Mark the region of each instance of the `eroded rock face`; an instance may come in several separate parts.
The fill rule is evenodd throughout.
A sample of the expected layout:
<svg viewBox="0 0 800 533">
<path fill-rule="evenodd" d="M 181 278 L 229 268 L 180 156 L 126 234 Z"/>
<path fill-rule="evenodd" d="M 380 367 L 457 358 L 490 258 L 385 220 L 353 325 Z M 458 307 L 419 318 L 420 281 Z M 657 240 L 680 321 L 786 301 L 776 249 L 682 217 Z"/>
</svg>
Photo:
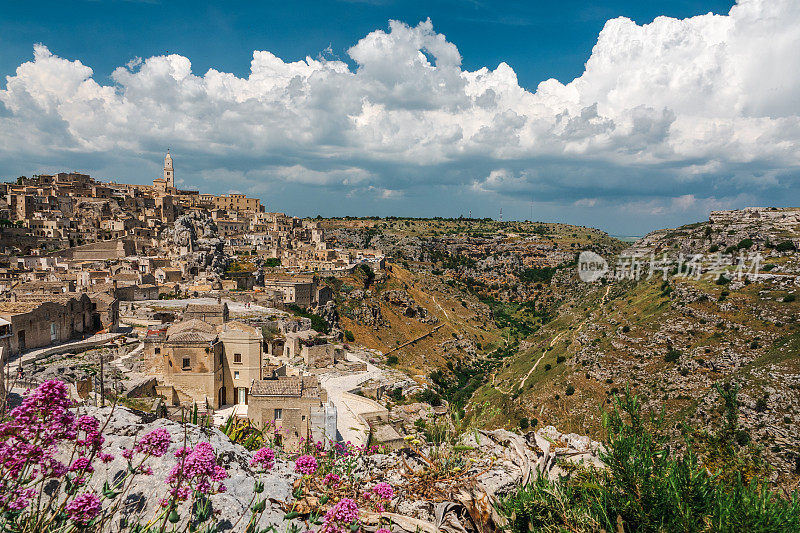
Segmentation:
<svg viewBox="0 0 800 533">
<path fill-rule="evenodd" d="M 321 316 L 328 324 L 330 326 L 330 330 L 329 334 L 338 341 L 340 341 L 344 338 L 344 334 L 340 326 L 339 315 L 334 301 L 329 301 L 323 306 L 317 306 L 313 312 L 317 315 Z"/>
<path fill-rule="evenodd" d="M 372 303 L 365 303 L 364 305 L 354 308 L 352 312 L 354 320 L 360 324 L 374 328 L 376 330 L 387 325 L 384 319 L 379 305 Z"/>
<path fill-rule="evenodd" d="M 188 254 L 185 258 L 188 262 L 188 269 L 197 268 L 197 273 L 204 271 L 219 276 L 223 274 L 228 264 L 228 259 L 224 252 L 224 240 L 218 236 L 218 229 L 213 220 L 206 215 L 198 212 L 191 212 L 177 218 L 172 226 L 165 229 L 161 236 L 162 246 L 166 249 L 173 252 L 181 249 L 188 250 Z"/>
<path fill-rule="evenodd" d="M 429 314 L 427 309 L 417 304 L 413 297 L 404 290 L 390 290 L 382 293 L 383 300 L 391 304 L 400 308 L 404 316 L 416 319 L 425 323 L 438 323 L 438 318 Z"/>
</svg>

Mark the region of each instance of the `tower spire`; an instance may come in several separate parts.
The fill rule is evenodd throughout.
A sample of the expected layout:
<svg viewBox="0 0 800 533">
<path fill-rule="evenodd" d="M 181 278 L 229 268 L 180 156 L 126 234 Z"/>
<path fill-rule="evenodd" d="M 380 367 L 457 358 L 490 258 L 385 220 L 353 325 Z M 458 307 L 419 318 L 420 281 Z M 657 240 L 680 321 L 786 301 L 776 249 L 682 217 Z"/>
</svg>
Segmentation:
<svg viewBox="0 0 800 533">
<path fill-rule="evenodd" d="M 164 161 L 164 178 L 167 187 L 174 188 L 174 171 L 172 158 L 170 152 L 169 147 Z"/>
</svg>

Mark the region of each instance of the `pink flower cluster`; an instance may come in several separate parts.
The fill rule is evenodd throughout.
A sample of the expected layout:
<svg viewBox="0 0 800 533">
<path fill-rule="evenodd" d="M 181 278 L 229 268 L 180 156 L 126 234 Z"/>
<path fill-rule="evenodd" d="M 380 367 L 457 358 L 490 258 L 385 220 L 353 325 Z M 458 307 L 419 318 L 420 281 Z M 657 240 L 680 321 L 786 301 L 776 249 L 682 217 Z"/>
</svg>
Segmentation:
<svg viewBox="0 0 800 533">
<path fill-rule="evenodd" d="M 316 459 L 312 456 L 308 455 L 302 455 L 295 460 L 295 470 L 305 475 L 312 475 L 316 472 L 318 468 L 318 464 Z"/>
<path fill-rule="evenodd" d="M 270 447 L 263 447 L 256 451 L 253 458 L 250 462 L 250 466 L 257 467 L 265 471 L 270 470 L 274 467 L 275 461 L 275 453 Z"/>
<path fill-rule="evenodd" d="M 68 516 L 79 526 L 85 526 L 100 514 L 101 508 L 100 498 L 95 493 L 84 493 L 77 496 L 66 505 L 65 510 Z"/>
<path fill-rule="evenodd" d="M 379 528 L 379 529 L 374 532 L 376 533 L 391 533 L 391 531 L 387 528 Z"/>
<path fill-rule="evenodd" d="M 180 461 L 171 469 L 165 481 L 172 487 L 171 494 L 178 500 L 186 500 L 193 489 L 204 494 L 212 494 L 216 492 L 225 492 L 226 488 L 222 481 L 228 477 L 226 470 L 217 464 L 213 447 L 207 442 L 200 442 L 193 449 L 186 447 L 181 448 L 174 454 Z"/>
<path fill-rule="evenodd" d="M 28 506 L 33 493 L 29 487 L 50 478 L 59 478 L 71 471 L 78 477 L 74 481 L 77 486 L 86 481 L 82 476 L 92 472 L 91 458 L 97 456 L 106 463 L 114 458 L 101 452 L 104 439 L 99 432 L 99 420 L 90 416 L 77 417 L 72 411 L 67 386 L 61 381 L 49 380 L 25 395 L 21 405 L 9 411 L 7 420 L 0 424 L 0 512 L 7 510 L 22 510 Z M 60 443 L 73 444 L 77 459 L 68 467 L 54 457 Z"/>
<path fill-rule="evenodd" d="M 394 491 L 391 485 L 384 482 L 380 482 L 372 488 L 372 492 L 380 499 L 388 501 L 392 499 L 394 495 Z"/>
<path fill-rule="evenodd" d="M 345 533 L 345 527 L 357 521 L 359 516 L 359 511 L 355 501 L 348 498 L 343 498 L 333 506 L 326 514 L 323 521 L 323 525 L 320 531 L 324 533 Z"/>
<path fill-rule="evenodd" d="M 329 473 L 324 476 L 323 483 L 325 486 L 337 487 L 341 482 L 340 476 L 334 473 Z"/>
<path fill-rule="evenodd" d="M 166 454 L 172 442 L 172 438 L 169 432 L 163 428 L 159 428 L 150 432 L 141 438 L 139 442 L 134 446 L 134 451 L 156 457 L 160 457 Z"/>
</svg>

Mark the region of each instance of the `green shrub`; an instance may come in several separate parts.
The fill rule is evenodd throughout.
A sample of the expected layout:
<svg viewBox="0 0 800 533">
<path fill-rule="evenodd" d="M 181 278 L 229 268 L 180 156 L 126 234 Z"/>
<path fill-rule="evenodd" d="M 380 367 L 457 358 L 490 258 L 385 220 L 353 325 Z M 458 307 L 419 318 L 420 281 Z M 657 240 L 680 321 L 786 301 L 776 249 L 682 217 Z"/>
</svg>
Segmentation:
<svg viewBox="0 0 800 533">
<path fill-rule="evenodd" d="M 782 252 L 791 251 L 795 251 L 796 247 L 792 241 L 783 241 L 781 242 L 775 247 L 776 251 Z"/>
<path fill-rule="evenodd" d="M 398 357 L 395 355 L 389 355 L 386 360 L 387 364 L 390 365 L 396 365 L 399 361 Z"/>
<path fill-rule="evenodd" d="M 709 252 L 711 253 L 715 253 L 719 251 L 719 246 L 716 244 L 714 244 L 709 247 Z"/>
<path fill-rule="evenodd" d="M 551 364 L 547 363 L 546 365 L 545 363 L 544 369 L 546 372 L 550 370 L 552 368 Z"/>
<path fill-rule="evenodd" d="M 403 400 L 404 397 L 402 388 L 398 387 L 397 388 L 391 389 L 388 393 L 389 397 L 393 400 L 398 402 Z"/>
<path fill-rule="evenodd" d="M 664 360 L 668 363 L 672 363 L 677 362 L 680 358 L 682 354 L 679 350 L 675 349 L 670 349 L 667 353 L 664 358 Z"/>
<path fill-rule="evenodd" d="M 743 239 L 737 244 L 737 248 L 740 250 L 744 249 L 748 249 L 752 247 L 754 243 L 753 243 L 752 239 L 746 238 L 744 239 Z"/>
<path fill-rule="evenodd" d="M 765 397 L 760 397 L 756 402 L 755 406 L 755 410 L 760 413 L 766 411 L 768 408 L 767 398 Z"/>
<path fill-rule="evenodd" d="M 794 302 L 796 300 L 796 296 L 793 294 L 788 294 L 783 298 L 783 302 L 788 303 Z"/>
<path fill-rule="evenodd" d="M 437 392 L 432 389 L 425 389 L 418 393 L 417 396 L 418 401 L 424 402 L 434 407 L 442 405 L 441 396 Z"/>
<path fill-rule="evenodd" d="M 575 393 L 575 389 L 573 385 L 569 384 L 570 385 L 567 385 L 565 392 L 566 395 L 569 396 L 573 395 Z"/>
<path fill-rule="evenodd" d="M 735 434 L 735 439 L 736 443 L 740 446 L 745 446 L 749 444 L 751 440 L 749 433 L 745 430 L 738 430 Z"/>
<path fill-rule="evenodd" d="M 542 532 L 595 532 L 600 531 L 648 533 L 774 532 L 785 533 L 800 531 L 800 493 L 796 492 L 786 498 L 759 479 L 748 481 L 742 474 L 748 453 L 738 456 L 734 447 L 725 448 L 736 466 L 730 473 L 703 463 L 691 440 L 679 455 L 671 451 L 664 416 L 643 415 L 639 399 L 626 391 L 624 395 L 614 397 L 612 409 L 602 413 L 603 427 L 608 432 L 599 455 L 606 469 L 576 468 L 571 475 L 552 482 L 545 476 L 536 476 L 533 481 L 500 499 L 496 509 L 509 521 L 508 530 L 515 533 Z M 716 442 L 725 442 L 732 426 L 726 425 L 720 435 L 709 435 Z M 729 400 L 735 405 L 735 390 L 725 398 L 726 412 L 730 420 Z"/>
<path fill-rule="evenodd" d="M 629 333 L 630 331 L 630 327 L 627 325 L 626 325 L 622 327 L 622 332 L 625 333 Z"/>
<path fill-rule="evenodd" d="M 559 355 L 558 357 L 557 355 L 556 362 L 557 364 L 564 363 L 562 362 L 566 361 L 566 357 L 564 356 Z"/>
<path fill-rule="evenodd" d="M 523 417 L 524 418 L 521 418 L 519 422 L 519 426 L 521 430 L 525 430 L 528 429 L 529 425 L 529 421 L 527 418 Z"/>
<path fill-rule="evenodd" d="M 353 332 L 349 330 L 345 330 L 344 334 L 345 338 L 348 342 L 353 342 L 355 339 L 354 333 Z"/>
</svg>

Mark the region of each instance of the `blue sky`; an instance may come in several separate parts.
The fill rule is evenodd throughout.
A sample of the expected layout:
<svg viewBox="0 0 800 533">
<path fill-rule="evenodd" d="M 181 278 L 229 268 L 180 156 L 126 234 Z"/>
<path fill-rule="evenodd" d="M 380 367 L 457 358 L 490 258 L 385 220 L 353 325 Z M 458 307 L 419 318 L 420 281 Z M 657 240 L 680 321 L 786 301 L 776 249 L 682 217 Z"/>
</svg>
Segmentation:
<svg viewBox="0 0 800 533">
<path fill-rule="evenodd" d="M 459 47 L 465 69 L 474 70 L 484 66 L 495 68 L 502 60 L 516 70 L 522 86 L 534 90 L 540 81 L 553 77 L 565 83 L 580 75 L 605 21 L 622 15 L 642 24 L 662 15 L 681 18 L 712 12 L 725 14 L 734 3 L 729 0 L 617 0 L 598 2 L 569 0 L 557 1 L 394 1 L 390 0 L 340 1 L 200 1 L 48 0 L 32 2 L 3 1 L 3 13 L 0 17 L 0 72 L 5 76 L 31 57 L 33 42 L 45 43 L 54 54 L 69 58 L 77 58 L 94 69 L 97 76 L 105 76 L 132 58 L 175 53 L 191 58 L 195 71 L 202 72 L 211 67 L 246 76 L 253 50 L 268 50 L 289 62 L 320 54 L 330 46 L 336 58 L 347 59 L 346 50 L 370 31 L 384 28 L 389 20 L 399 20 L 412 25 L 431 17 L 436 29 Z"/>
<path fill-rule="evenodd" d="M 143 183 L 157 176 L 165 147 L 171 146 L 181 185 L 219 193 L 237 191 L 263 197 L 269 208 L 301 215 L 464 215 L 513 217 L 574 222 L 628 235 L 705 218 L 710 209 L 798 203 L 798 106 L 798 3 L 786 0 L 696 1 L 530 2 L 378 2 L 136 2 L 132 1 L 4 2 L 0 20 L 0 132 L 0 175 L 7 177 L 73 168 L 104 178 Z"/>
</svg>

